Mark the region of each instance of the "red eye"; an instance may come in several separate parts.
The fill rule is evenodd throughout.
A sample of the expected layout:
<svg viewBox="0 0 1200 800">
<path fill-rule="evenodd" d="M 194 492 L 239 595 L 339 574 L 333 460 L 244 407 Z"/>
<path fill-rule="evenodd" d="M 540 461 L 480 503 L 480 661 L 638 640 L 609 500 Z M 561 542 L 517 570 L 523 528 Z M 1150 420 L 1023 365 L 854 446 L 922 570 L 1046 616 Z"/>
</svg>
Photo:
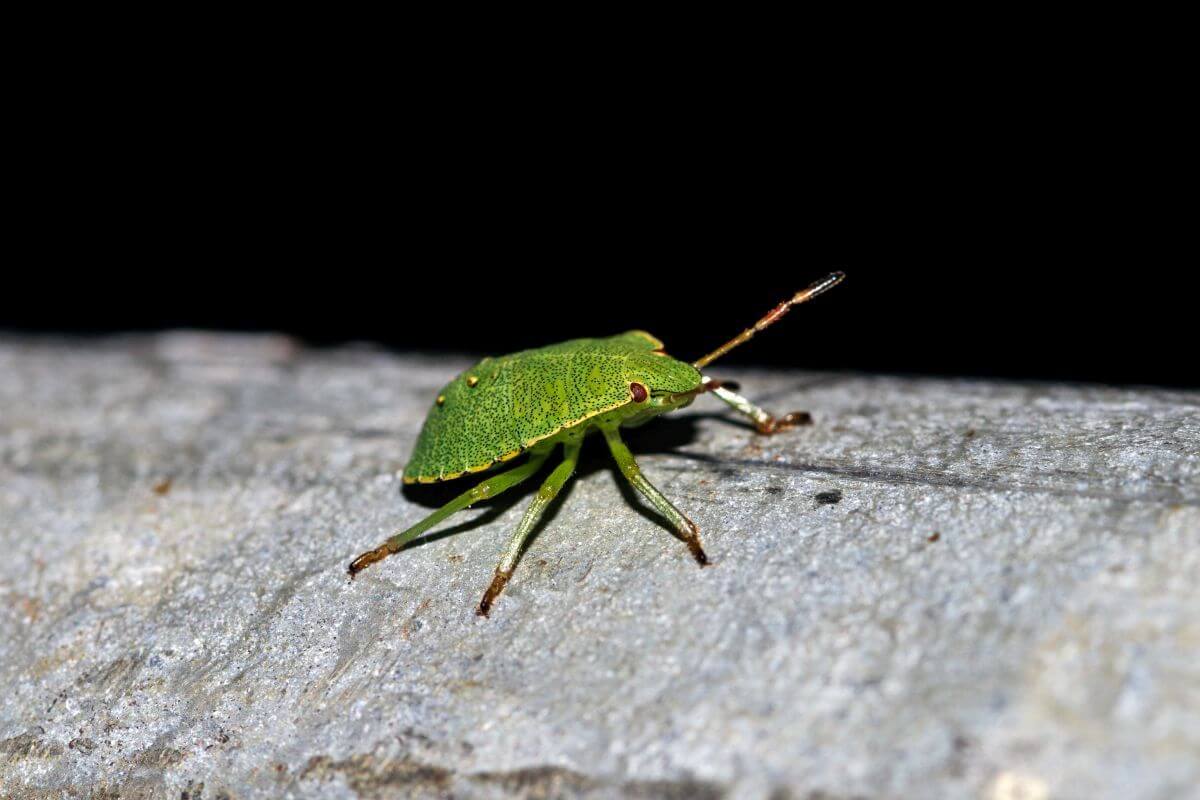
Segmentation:
<svg viewBox="0 0 1200 800">
<path fill-rule="evenodd" d="M 635 402 L 639 403 L 643 402 L 647 399 L 648 395 L 646 388 L 639 383 L 634 382 L 630 386 L 630 391 Z"/>
</svg>

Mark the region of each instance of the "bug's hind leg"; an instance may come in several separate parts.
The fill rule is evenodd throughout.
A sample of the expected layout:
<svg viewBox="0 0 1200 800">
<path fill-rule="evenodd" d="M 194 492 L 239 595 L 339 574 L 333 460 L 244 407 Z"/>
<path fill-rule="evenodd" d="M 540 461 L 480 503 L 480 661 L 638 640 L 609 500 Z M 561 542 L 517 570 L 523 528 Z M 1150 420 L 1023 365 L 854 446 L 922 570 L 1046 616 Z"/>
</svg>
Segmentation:
<svg viewBox="0 0 1200 800">
<path fill-rule="evenodd" d="M 415 525 L 392 536 L 378 547 L 360 555 L 351 562 L 348 571 L 351 578 L 368 566 L 401 550 L 405 545 L 454 513 L 469 507 L 477 502 L 499 494 L 519 484 L 537 472 L 548 456 L 548 452 L 532 453 L 525 463 L 487 479 L 449 502 Z"/>
<path fill-rule="evenodd" d="M 550 504 L 575 471 L 582 441 L 567 441 L 564 447 L 564 459 L 550 474 L 540 488 L 509 542 L 495 570 L 494 576 L 477 609 L 477 614 L 486 618 L 494 601 L 504 588 L 510 578 L 528 537 Z"/>
<path fill-rule="evenodd" d="M 679 536 L 688 546 L 693 556 L 701 566 L 706 566 L 709 562 L 701 544 L 698 527 L 672 504 L 665 496 L 644 477 L 631 452 L 620 437 L 617 428 L 605 428 L 603 432 L 611 452 L 626 479 L 654 506 L 656 510 L 670 521 Z"/>
<path fill-rule="evenodd" d="M 781 417 L 775 417 L 747 399 L 725 387 L 717 385 L 708 390 L 714 395 L 750 419 L 760 434 L 769 435 L 794 427 L 812 424 L 812 416 L 807 412 L 793 412 Z M 706 378 L 706 385 L 714 382 Z"/>
</svg>

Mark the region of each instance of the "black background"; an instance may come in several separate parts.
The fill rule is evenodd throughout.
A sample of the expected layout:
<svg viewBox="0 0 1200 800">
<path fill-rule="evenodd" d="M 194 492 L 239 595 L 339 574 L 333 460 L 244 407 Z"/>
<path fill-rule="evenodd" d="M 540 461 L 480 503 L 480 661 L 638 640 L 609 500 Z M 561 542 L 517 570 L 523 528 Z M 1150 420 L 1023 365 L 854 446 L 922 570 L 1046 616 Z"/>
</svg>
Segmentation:
<svg viewBox="0 0 1200 800">
<path fill-rule="evenodd" d="M 382 103 L 375 87 L 242 85 L 224 94 L 204 90 L 211 76 L 193 76 L 169 91 L 100 98 L 85 85 L 64 103 L 71 111 L 35 134 L 13 222 L 0 331 L 84 337 L 177 327 L 289 332 L 316 346 L 368 340 L 398 351 L 501 353 L 569 338 L 644 328 L 662 338 L 675 356 L 693 359 L 736 333 L 781 299 L 836 268 L 847 272 L 847 281 L 729 357 L 727 364 L 1184 386 L 1197 386 L 1194 250 L 1178 246 L 1186 215 L 1156 183 L 1169 167 L 1162 154 L 1093 130 L 1086 110 L 1064 110 L 1049 96 L 1030 95 L 1005 111 L 949 93 L 919 100 L 883 83 L 869 103 L 781 104 L 776 94 L 700 85 L 666 94 L 612 95 L 548 89 L 516 100 L 481 75 L 469 96 L 409 92 Z"/>
</svg>

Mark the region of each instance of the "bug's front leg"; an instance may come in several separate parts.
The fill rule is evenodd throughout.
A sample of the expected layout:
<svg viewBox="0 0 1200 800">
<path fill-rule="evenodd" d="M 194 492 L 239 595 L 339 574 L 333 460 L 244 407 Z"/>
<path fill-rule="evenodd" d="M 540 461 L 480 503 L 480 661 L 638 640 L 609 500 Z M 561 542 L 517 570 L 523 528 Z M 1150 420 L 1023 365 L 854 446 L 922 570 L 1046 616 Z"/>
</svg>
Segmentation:
<svg viewBox="0 0 1200 800">
<path fill-rule="evenodd" d="M 604 428 L 603 432 L 611 452 L 625 478 L 654 506 L 656 510 L 670 521 L 679 536 L 688 546 L 693 556 L 702 567 L 708 565 L 709 560 L 701 545 L 698 527 L 672 504 L 664 495 L 645 478 L 631 452 L 620 437 L 617 428 Z"/>
<path fill-rule="evenodd" d="M 812 424 L 812 416 L 807 412 L 793 412 L 781 417 L 776 417 L 724 386 L 718 385 L 712 379 L 704 378 L 705 387 L 713 386 L 707 390 L 750 419 L 760 434 L 769 435 L 794 427 Z"/>
</svg>

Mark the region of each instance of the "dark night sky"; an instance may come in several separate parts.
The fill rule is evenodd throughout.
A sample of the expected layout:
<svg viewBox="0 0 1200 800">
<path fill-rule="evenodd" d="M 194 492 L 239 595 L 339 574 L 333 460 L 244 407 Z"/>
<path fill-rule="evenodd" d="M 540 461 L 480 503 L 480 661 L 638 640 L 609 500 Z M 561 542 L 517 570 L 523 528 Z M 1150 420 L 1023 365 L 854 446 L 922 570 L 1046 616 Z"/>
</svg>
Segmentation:
<svg viewBox="0 0 1200 800">
<path fill-rule="evenodd" d="M 1099 278 L 1047 258 L 1013 253 L 930 252 L 891 257 L 880 251 L 738 253 L 737 243 L 709 251 L 689 245 L 678 257 L 645 258 L 604 251 L 537 253 L 503 243 L 470 256 L 380 248 L 374 267 L 358 262 L 337 243 L 315 243 L 316 253 L 287 245 L 290 265 L 209 266 L 215 256 L 184 252 L 168 244 L 134 268 L 42 283 L 29 302 L 7 307 L 0 326 L 43 333 L 93 334 L 178 327 L 288 331 L 318 346 L 365 339 L 402 351 L 461 351 L 497 354 L 578 336 L 604 335 L 641 327 L 664 339 L 671 354 L 692 359 L 717 346 L 794 291 L 836 267 L 849 275 L 841 286 L 803 307 L 726 359 L 727 364 L 1177 385 L 1196 385 L 1195 331 L 1186 288 L 1167 274 Z"/>
<path fill-rule="evenodd" d="M 789 293 L 836 268 L 849 274 L 846 282 L 730 357 L 729 364 L 1197 386 L 1193 248 L 1178 248 L 1184 213 L 1147 190 L 1138 173 L 1113 162 L 1096 169 L 1104 143 L 1080 139 L 1078 127 L 1043 107 L 1033 134 L 1022 117 L 998 123 L 979 109 L 958 109 L 952 126 L 932 108 L 880 107 L 878 114 L 928 112 L 920 124 L 881 126 L 861 117 L 816 126 L 747 101 L 722 122 L 650 104 L 611 118 L 588 117 L 586 104 L 566 105 L 547 129 L 547 116 L 457 124 L 463 117 L 406 116 L 344 101 L 338 113 L 313 118 L 285 99 L 261 107 L 250 96 L 212 102 L 207 115 L 188 105 L 102 107 L 104 126 L 47 132 L 39 180 L 28 184 L 10 227 L 25 239 L 7 257 L 0 330 L 82 335 L 178 327 L 287 331 L 319 346 L 366 339 L 397 350 L 499 353 L 570 338 L 646 327 L 680 357 L 695 357 L 731 336 Z"/>
</svg>

